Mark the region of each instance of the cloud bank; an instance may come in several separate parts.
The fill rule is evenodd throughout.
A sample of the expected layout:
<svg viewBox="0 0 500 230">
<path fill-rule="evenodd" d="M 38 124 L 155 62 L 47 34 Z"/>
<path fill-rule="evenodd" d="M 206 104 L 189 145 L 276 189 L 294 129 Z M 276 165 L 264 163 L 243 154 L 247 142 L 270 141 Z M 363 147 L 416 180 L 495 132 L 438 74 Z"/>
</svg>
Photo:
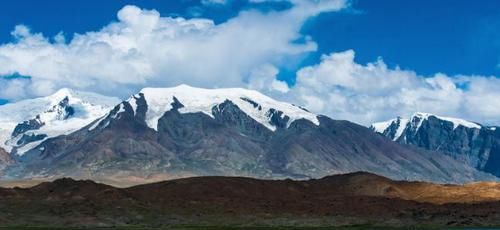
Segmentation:
<svg viewBox="0 0 500 230">
<path fill-rule="evenodd" d="M 475 76 L 450 76 L 440 73 L 430 76 L 421 76 L 412 71 L 397 68 L 391 69 L 380 59 L 374 62 L 363 65 L 354 62 L 355 52 L 349 49 L 348 51 L 323 56 L 321 62 L 317 65 L 305 67 L 298 71 L 296 84 L 288 93 L 291 98 L 298 103 L 304 105 L 311 110 L 330 115 L 338 119 L 352 120 L 367 125 L 374 121 L 386 120 L 398 115 L 409 116 L 417 111 L 427 112 L 449 116 L 459 117 L 489 124 L 500 124 L 500 79 L 495 77 Z"/>
<path fill-rule="evenodd" d="M 17 41 L 0 46 L 0 75 L 8 76 L 15 73 L 32 77 L 31 81 L 23 81 L 25 92 L 13 94 L 4 93 L 2 96 L 12 99 L 21 98 L 25 95 L 45 95 L 62 87 L 68 87 L 94 91 L 102 93 L 119 92 L 127 95 L 145 86 L 171 86 L 183 83 L 205 87 L 244 86 L 254 71 L 267 65 L 279 65 L 292 59 L 300 58 L 317 49 L 317 44 L 300 33 L 301 26 L 307 19 L 323 12 L 338 11 L 346 5 L 342 0 L 314 1 L 299 1 L 292 8 L 282 11 L 261 12 L 257 10 L 248 10 L 222 24 L 216 24 L 210 19 L 190 19 L 167 17 L 162 17 L 157 11 L 141 9 L 135 6 L 126 6 L 117 13 L 118 21 L 109 24 L 99 31 L 76 34 L 72 40 L 66 43 L 62 33 L 54 38 L 48 38 L 39 33 L 33 33 L 25 26 L 19 24 L 11 34 Z M 19 88 L 18 84 L 2 84 L 3 91 L 7 92 L 13 87 Z"/>
<path fill-rule="evenodd" d="M 178 17 L 162 17 L 157 11 L 141 9 L 135 6 L 126 6 L 117 13 L 117 21 L 104 26 L 101 30 L 76 35 L 68 42 L 62 33 L 52 38 L 33 32 L 27 26 L 19 25 L 11 32 L 15 42 L 0 45 L 0 76 L 20 75 L 32 78 L 0 78 L 0 98 L 15 100 L 31 97 L 47 95 L 62 87 L 67 87 L 124 97 L 144 87 L 165 87 L 186 84 L 202 87 L 246 87 L 259 90 L 271 96 L 304 106 L 315 112 L 325 114 L 337 119 L 345 119 L 368 125 L 372 122 L 388 119 L 398 115 L 408 116 L 417 111 L 460 117 L 488 124 L 500 125 L 500 80 L 492 76 L 449 76 L 439 73 L 432 76 L 422 76 L 413 71 L 387 67 L 382 59 L 366 64 L 355 63 L 355 54 L 352 50 L 324 55 L 318 64 L 304 67 L 297 72 L 295 85 L 290 85 L 277 79 L 281 67 L 291 62 L 295 62 L 318 50 L 317 44 L 309 37 L 299 32 L 307 20 L 321 13 L 338 11 L 348 6 L 348 2 L 341 0 L 290 0 L 293 6 L 288 10 L 263 12 L 256 10 L 246 10 L 224 23 L 216 24 L 211 20 L 202 18 L 186 19 Z M 205 4 L 224 4 L 229 1 L 207 0 Z M 283 0 L 251 0 L 255 3 Z"/>
</svg>

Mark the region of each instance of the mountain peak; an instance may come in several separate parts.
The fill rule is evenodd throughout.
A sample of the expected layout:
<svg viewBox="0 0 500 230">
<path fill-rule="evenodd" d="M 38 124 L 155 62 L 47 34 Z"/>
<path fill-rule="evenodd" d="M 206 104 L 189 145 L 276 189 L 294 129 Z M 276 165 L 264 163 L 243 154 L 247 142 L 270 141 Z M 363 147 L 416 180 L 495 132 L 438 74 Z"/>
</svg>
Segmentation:
<svg viewBox="0 0 500 230">
<path fill-rule="evenodd" d="M 498 158 L 499 150 L 496 144 L 498 138 L 496 133 L 496 127 L 486 126 L 473 122 L 458 118 L 440 116 L 428 113 L 421 112 L 417 112 L 407 119 L 403 118 L 398 118 L 383 122 L 375 123 L 371 126 L 371 129 L 389 138 L 398 143 L 414 145 L 429 150 L 440 151 L 462 160 L 471 166 L 478 169 L 498 176 L 500 173 L 496 164 Z"/>
<path fill-rule="evenodd" d="M 101 104 L 110 107 L 116 105 L 120 101 L 118 98 L 105 96 L 103 95 L 91 92 L 81 91 L 73 89 L 67 88 L 61 88 L 54 93 L 43 98 L 49 102 L 49 104 L 55 105 L 67 98 L 70 104 L 80 103 L 84 103 L 88 104 L 97 105 Z"/>
<path fill-rule="evenodd" d="M 458 118 L 441 116 L 430 113 L 420 112 L 415 112 L 408 118 L 406 118 L 399 116 L 393 119 L 385 121 L 373 123 L 371 126 L 371 129 L 379 133 L 383 133 L 392 125 L 396 126 L 399 130 L 399 135 L 396 135 L 394 138 L 398 139 L 401 134 L 401 129 L 405 129 L 409 122 L 413 129 L 417 131 L 423 123 L 425 121 L 432 117 L 442 121 L 449 122 L 453 123 L 453 130 L 461 126 L 468 128 L 477 129 L 481 129 L 483 126 L 477 123 Z"/>
<path fill-rule="evenodd" d="M 397 118 L 381 122 L 376 122 L 371 125 L 371 129 L 379 133 L 391 136 L 391 139 L 396 140 L 401 136 L 406 128 L 410 128 L 417 132 L 425 121 L 426 121 L 432 117 L 439 120 L 446 122 L 451 122 L 453 125 L 453 131 L 460 126 L 467 128 L 477 129 L 481 129 L 483 126 L 477 123 L 458 118 L 439 116 L 434 114 L 422 112 L 416 112 L 408 118 L 404 118 L 399 115 Z"/>
<path fill-rule="evenodd" d="M 414 117 L 427 118 L 430 116 L 435 116 L 434 114 L 422 112 L 416 112 L 410 117 Z M 399 115 L 398 117 L 400 117 Z"/>
<path fill-rule="evenodd" d="M 52 96 L 69 96 L 73 94 L 74 92 L 74 90 L 69 88 L 61 88 L 51 95 Z"/>
<path fill-rule="evenodd" d="M 414 118 L 418 118 L 422 120 L 430 119 L 428 118 L 431 117 L 435 117 L 435 118 L 453 123 L 454 128 L 452 129 L 456 129 L 459 126 L 463 126 L 467 128 L 470 128 L 481 129 L 482 126 L 480 124 L 462 119 L 458 118 L 448 117 L 435 115 L 430 113 L 419 112 L 415 112 L 417 113 L 414 113 L 410 119 L 410 120 L 414 120 Z"/>
<path fill-rule="evenodd" d="M 66 99 L 68 100 L 72 100 L 74 98 L 78 98 L 78 96 L 74 96 L 79 94 L 73 90 L 69 88 L 61 88 L 52 94 L 45 97 L 47 99 L 51 102 L 50 103 L 55 105 L 62 101 Z"/>
<path fill-rule="evenodd" d="M 63 134 L 67 134 L 78 129 L 83 126 L 104 115 L 113 106 L 119 103 L 119 99 L 105 96 L 94 93 L 79 91 L 67 88 L 62 88 L 51 95 L 42 97 L 15 102 L 0 106 L 0 146 L 9 152 L 14 151 L 20 155 L 33 148 L 38 144 L 45 139 Z"/>
<path fill-rule="evenodd" d="M 180 108 L 178 112 L 185 113 L 190 113 L 201 112 L 213 118 L 212 108 L 229 100 L 249 116 L 269 129 L 273 131 L 277 128 L 272 122 L 272 117 L 279 113 L 280 118 L 287 119 L 287 125 L 298 119 L 306 119 L 318 125 L 319 121 L 316 114 L 307 111 L 295 105 L 275 100 L 257 91 L 240 88 L 222 88 L 214 89 L 198 88 L 183 84 L 175 87 L 167 88 L 143 88 L 140 93 L 129 98 L 128 101 L 134 108 L 138 98 L 140 98 L 142 93 L 148 105 L 148 110 L 146 116 L 146 121 L 149 127 L 156 129 L 158 120 L 164 113 L 172 108 L 173 97 L 175 97 L 184 107 Z"/>
</svg>

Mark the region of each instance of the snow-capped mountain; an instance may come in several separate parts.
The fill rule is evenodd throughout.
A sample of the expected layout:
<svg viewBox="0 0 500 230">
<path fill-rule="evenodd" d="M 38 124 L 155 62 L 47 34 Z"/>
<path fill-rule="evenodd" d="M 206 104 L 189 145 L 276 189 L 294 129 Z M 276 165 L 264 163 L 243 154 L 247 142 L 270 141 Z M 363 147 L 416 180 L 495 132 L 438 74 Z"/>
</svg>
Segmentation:
<svg viewBox="0 0 500 230">
<path fill-rule="evenodd" d="M 119 103 L 119 99 L 100 95 L 92 93 L 83 92 L 67 89 L 61 89 L 52 95 L 45 97 L 25 100 L 0 106 L 0 147 L 13 154 L 21 155 L 32 148 L 49 138 L 71 133 L 90 123 L 105 114 L 114 106 Z"/>
<path fill-rule="evenodd" d="M 258 92 L 244 89 L 203 89 L 183 85 L 172 88 L 146 88 L 117 105 L 103 116 L 74 132 L 45 140 L 18 158 L 18 165 L 10 167 L 6 172 L 8 178 L 54 177 L 69 176 L 77 178 L 86 178 L 115 183 L 137 183 L 189 176 L 223 175 L 228 176 L 245 176 L 263 178 L 316 178 L 334 174 L 358 171 L 367 171 L 402 180 L 425 180 L 451 183 L 479 180 L 496 180 L 493 176 L 481 172 L 446 155 L 400 145 L 372 132 L 368 128 L 346 121 L 337 121 L 328 117 L 314 114 L 300 107 L 277 101 Z"/>
<path fill-rule="evenodd" d="M 182 107 L 178 109 L 179 113 L 203 113 L 210 117 L 214 118 L 214 110 L 219 110 L 225 102 L 231 102 L 251 118 L 270 130 L 274 131 L 279 128 L 287 128 L 290 124 L 299 119 L 305 119 L 319 126 L 319 121 L 316 115 L 300 107 L 287 103 L 277 101 L 256 91 L 239 88 L 211 89 L 196 88 L 186 85 L 179 85 L 181 86 L 170 88 L 146 88 L 142 90 L 137 94 L 130 97 L 126 102 L 131 107 L 134 114 L 137 114 L 138 107 L 144 102 L 147 106 L 147 110 L 145 113 L 145 123 L 152 129 L 157 130 L 158 121 L 165 113 L 173 108 L 176 100 L 182 102 Z M 125 111 L 125 105 L 121 104 L 119 110 L 111 116 L 116 116 Z"/>
<path fill-rule="evenodd" d="M 496 127 L 487 127 L 477 123 L 461 119 L 446 117 L 425 113 L 416 113 L 409 118 L 403 118 L 399 117 L 388 121 L 376 123 L 371 126 L 371 129 L 385 136 L 398 143 L 414 145 L 428 150 L 432 150 L 444 152 L 458 159 L 463 160 L 472 166 L 480 170 L 500 176 L 500 133 Z"/>
</svg>

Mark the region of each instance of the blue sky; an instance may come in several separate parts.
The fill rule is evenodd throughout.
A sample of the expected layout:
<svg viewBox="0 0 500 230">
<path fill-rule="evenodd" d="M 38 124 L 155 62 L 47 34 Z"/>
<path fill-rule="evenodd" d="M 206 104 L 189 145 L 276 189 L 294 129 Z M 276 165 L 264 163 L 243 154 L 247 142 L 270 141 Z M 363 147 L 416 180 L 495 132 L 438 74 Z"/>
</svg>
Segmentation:
<svg viewBox="0 0 500 230">
<path fill-rule="evenodd" d="M 497 65 L 500 57 L 500 2 L 492 0 L 479 1 L 451 0 L 431 1 L 433 0 L 412 1 L 384 0 L 380 1 L 359 0 L 354 2 L 353 6 L 360 12 L 354 15 L 348 11 L 344 13 L 334 14 L 326 14 L 313 21 L 306 31 L 310 32 L 315 39 L 326 52 L 354 49 L 358 54 L 359 62 L 363 63 L 374 59 L 380 55 L 387 63 L 414 70 L 423 75 L 428 75 L 438 72 L 442 72 L 453 75 L 464 74 L 499 75 L 500 69 Z"/>
<path fill-rule="evenodd" d="M 0 103 L 47 94 L 59 87 L 74 87 L 106 94 L 109 88 L 127 89 L 115 96 L 123 97 L 145 86 L 170 86 L 186 82 L 197 86 L 208 87 L 242 86 L 246 84 L 273 96 L 311 107 L 314 111 L 365 123 L 398 115 L 406 115 L 417 110 L 469 118 L 488 123 L 496 123 L 500 111 L 488 107 L 483 113 L 488 116 L 474 116 L 470 105 L 460 106 L 482 98 L 495 99 L 498 95 L 477 95 L 476 91 L 487 90 L 483 85 L 495 86 L 500 75 L 500 2 L 493 0 L 474 1 L 470 0 L 414 1 L 382 0 L 355 0 L 344 2 L 342 8 L 320 9 L 311 13 L 297 0 L 266 0 L 253 3 L 246 0 L 226 0 L 224 4 L 211 3 L 207 0 L 152 1 L 101 1 L 93 0 L 69 1 L 55 0 L 49 1 L 19 0 L 0 3 L 0 40 L 6 57 L 16 61 L 17 56 L 9 57 L 13 51 L 23 50 L 23 41 L 35 51 L 38 46 L 28 42 L 27 38 L 42 33 L 49 51 L 48 59 L 59 60 L 61 53 L 54 54 L 50 49 L 60 49 L 54 37 L 62 31 L 68 50 L 74 34 L 105 33 L 102 29 L 114 22 L 126 24 L 124 18 L 119 19 L 117 13 L 127 5 L 133 5 L 142 10 L 141 14 L 155 9 L 163 18 L 183 17 L 187 20 L 201 18 L 211 20 L 220 31 L 229 26 L 236 33 L 226 35 L 235 37 L 242 33 L 237 25 L 248 23 L 259 33 L 266 30 L 265 19 L 278 29 L 276 39 L 267 43 L 248 60 L 229 52 L 207 56 L 211 61 L 215 57 L 223 59 L 212 64 L 224 66 L 224 60 L 230 60 L 227 79 L 236 79 L 226 82 L 209 74 L 220 75 L 221 71 L 215 68 L 204 69 L 196 64 L 188 63 L 185 68 L 203 69 L 194 73 L 181 68 L 172 71 L 159 68 L 156 62 L 138 63 L 152 65 L 140 71 L 130 79 L 114 79 L 109 72 L 85 72 L 74 74 L 54 72 L 56 77 L 47 76 L 53 69 L 42 70 L 24 63 L 0 66 L 0 75 L 11 78 L 0 82 L 0 89 L 3 83 L 6 92 L 16 92 L 24 88 L 24 93 L 0 93 Z M 399 84 L 408 88 L 421 99 L 390 102 L 367 101 L 362 98 L 377 97 L 403 97 Z M 379 75 L 394 76 L 393 80 L 381 77 L 388 84 L 393 84 L 391 88 L 368 89 L 358 78 L 372 75 L 368 80 L 376 79 Z M 11 74 L 33 77 L 33 81 L 24 79 L 12 83 Z M 424 90 L 431 90 L 437 101 L 420 95 Z M 445 102 L 444 98 L 455 95 L 462 101 Z M 443 92 L 448 81 L 458 89 Z M 259 75 L 270 74 L 277 78 L 270 82 Z M 332 72 L 329 76 L 322 76 L 321 68 L 329 70 L 331 66 Z M 346 75 L 340 71 L 343 67 L 355 69 Z M 222 44 L 208 51 L 229 49 Z M 258 12 L 258 15 L 240 16 L 242 12 Z M 326 89 L 312 88 L 319 84 L 330 84 Z M 310 0 L 301 0 L 308 3 L 320 5 L 322 1 Z M 207 78 L 193 76 L 199 72 L 207 72 Z M 291 16 L 294 10 L 303 14 L 296 19 Z M 337 110 L 327 108 L 329 104 L 344 107 Z M 17 25 L 25 25 L 15 32 L 16 36 L 11 35 Z M 256 34 L 265 41 L 269 34 Z M 280 17 L 292 22 L 279 24 Z M 121 69 L 121 63 L 110 63 L 116 68 Z M 389 103 L 394 113 L 380 112 L 388 110 Z M 76 66 L 64 71 L 80 71 Z M 343 2 L 340 0 L 323 0 L 322 2 Z M 369 104 L 385 104 L 376 108 Z M 180 50 L 180 54 L 193 52 Z M 173 76 L 165 81 L 165 75 Z M 356 85 L 347 81 L 356 80 Z M 214 47 L 221 41 L 215 40 Z M 265 51 L 277 46 L 276 50 Z M 437 106 L 445 109 L 432 109 Z M 131 72 L 123 68 L 124 73 Z"/>
</svg>

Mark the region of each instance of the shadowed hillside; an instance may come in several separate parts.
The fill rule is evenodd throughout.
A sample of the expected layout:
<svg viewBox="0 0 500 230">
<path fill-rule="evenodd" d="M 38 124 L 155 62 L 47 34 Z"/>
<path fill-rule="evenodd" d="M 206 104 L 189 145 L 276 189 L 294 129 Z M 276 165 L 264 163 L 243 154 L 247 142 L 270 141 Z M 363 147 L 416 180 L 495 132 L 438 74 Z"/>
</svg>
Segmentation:
<svg viewBox="0 0 500 230">
<path fill-rule="evenodd" d="M 201 226 L 260 225 L 283 226 L 291 225 L 318 226 L 331 226 L 361 224 L 372 224 L 386 226 L 420 225 L 453 226 L 482 226 L 500 224 L 500 186 L 494 183 L 472 184 L 463 186 L 451 185 L 440 185 L 416 182 L 399 182 L 368 173 L 354 173 L 304 181 L 282 180 L 262 180 L 234 177 L 199 177 L 175 180 L 124 188 L 117 188 L 88 180 L 77 181 L 67 178 L 57 180 L 53 182 L 45 182 L 30 188 L 0 189 L 0 225 L 77 226 L 154 226 L 191 225 Z"/>
</svg>

